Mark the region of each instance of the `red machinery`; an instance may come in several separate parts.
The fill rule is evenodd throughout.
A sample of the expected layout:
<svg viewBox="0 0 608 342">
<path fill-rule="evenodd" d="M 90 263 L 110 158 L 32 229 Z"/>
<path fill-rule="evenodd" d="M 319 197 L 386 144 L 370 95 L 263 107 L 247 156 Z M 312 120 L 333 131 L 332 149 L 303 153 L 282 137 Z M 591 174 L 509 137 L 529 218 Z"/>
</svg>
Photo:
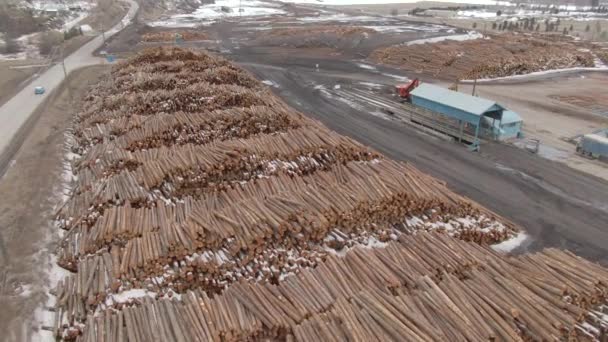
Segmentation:
<svg viewBox="0 0 608 342">
<path fill-rule="evenodd" d="M 417 78 L 406 84 L 401 84 L 396 86 L 396 89 L 398 94 L 401 98 L 408 99 L 409 101 L 410 92 L 420 85 L 420 81 Z"/>
</svg>

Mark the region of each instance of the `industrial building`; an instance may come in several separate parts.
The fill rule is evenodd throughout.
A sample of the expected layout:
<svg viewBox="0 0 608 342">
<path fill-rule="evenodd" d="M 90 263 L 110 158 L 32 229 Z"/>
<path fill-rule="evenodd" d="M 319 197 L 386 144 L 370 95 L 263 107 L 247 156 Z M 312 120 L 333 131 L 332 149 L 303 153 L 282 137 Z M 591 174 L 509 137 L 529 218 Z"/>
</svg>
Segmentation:
<svg viewBox="0 0 608 342">
<path fill-rule="evenodd" d="M 591 134 L 587 134 L 583 136 L 577 149 L 581 153 L 588 156 L 608 161 L 608 129 L 600 131 Z"/>
<path fill-rule="evenodd" d="M 461 136 L 464 132 L 471 132 L 475 139 L 474 145 L 478 143 L 478 137 L 493 140 L 503 140 L 520 137 L 523 121 L 517 113 L 511 111 L 491 100 L 473 96 L 426 83 L 422 83 L 410 93 L 410 100 L 412 104 L 443 115 L 448 118 L 457 121 Z"/>
</svg>

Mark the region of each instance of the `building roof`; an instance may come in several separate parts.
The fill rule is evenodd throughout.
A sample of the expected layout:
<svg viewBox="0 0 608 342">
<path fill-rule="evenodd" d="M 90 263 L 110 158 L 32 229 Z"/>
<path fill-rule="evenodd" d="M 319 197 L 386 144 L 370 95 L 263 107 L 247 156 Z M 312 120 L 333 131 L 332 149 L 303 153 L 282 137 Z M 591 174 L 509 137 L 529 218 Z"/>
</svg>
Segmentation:
<svg viewBox="0 0 608 342">
<path fill-rule="evenodd" d="M 454 91 L 441 87 L 426 83 L 422 83 L 410 93 L 413 95 L 422 98 L 454 108 L 479 116 L 492 109 L 496 106 L 497 109 L 502 109 L 502 107 L 493 101 L 477 97 Z"/>
<path fill-rule="evenodd" d="M 503 112 L 502 117 L 501 124 L 506 124 L 523 121 L 522 119 L 517 113 L 510 110 L 505 109 Z"/>
<path fill-rule="evenodd" d="M 598 134 L 586 134 L 588 135 L 584 135 L 584 139 L 588 140 L 605 145 L 608 145 L 608 137 L 604 135 Z"/>
</svg>

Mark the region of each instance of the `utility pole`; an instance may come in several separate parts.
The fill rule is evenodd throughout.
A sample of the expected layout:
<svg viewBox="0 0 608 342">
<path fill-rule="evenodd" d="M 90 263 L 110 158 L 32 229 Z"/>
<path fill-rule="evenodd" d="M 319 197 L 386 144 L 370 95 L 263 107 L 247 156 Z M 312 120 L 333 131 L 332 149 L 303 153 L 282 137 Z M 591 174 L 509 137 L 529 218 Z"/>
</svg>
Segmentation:
<svg viewBox="0 0 608 342">
<path fill-rule="evenodd" d="M 105 46 L 106 42 L 105 32 L 104 28 L 103 23 L 100 24 L 101 30 L 101 31 L 103 39 L 103 43 Z"/>
<path fill-rule="evenodd" d="M 65 59 L 64 46 L 62 42 L 61 49 L 61 57 L 61 62 L 64 75 L 64 81 L 66 82 L 66 86 L 70 100 L 70 103 L 73 104 L 73 96 L 69 82 L 67 71 L 65 64 Z"/>
<path fill-rule="evenodd" d="M 475 95 L 477 80 L 477 76 L 475 76 L 475 77 L 472 90 L 472 96 L 476 96 Z"/>
</svg>

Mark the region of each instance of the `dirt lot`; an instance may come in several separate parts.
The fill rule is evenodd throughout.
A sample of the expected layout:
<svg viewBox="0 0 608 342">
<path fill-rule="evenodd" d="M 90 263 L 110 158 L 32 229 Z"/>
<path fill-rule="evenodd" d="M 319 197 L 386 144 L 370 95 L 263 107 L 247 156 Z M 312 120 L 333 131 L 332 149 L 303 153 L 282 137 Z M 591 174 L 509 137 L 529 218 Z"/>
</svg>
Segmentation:
<svg viewBox="0 0 608 342">
<path fill-rule="evenodd" d="M 540 152 L 542 156 L 565 163 L 571 167 L 608 180 L 608 164 L 584 158 L 575 154 L 575 145 L 569 140 L 583 134 L 590 133 L 597 129 L 608 127 L 608 97 L 604 91 L 608 86 L 608 73 L 586 73 L 588 74 L 546 79 L 522 83 L 500 84 L 478 84 L 476 92 L 481 96 L 495 100 L 520 114 L 524 120 L 524 133 L 526 137 L 539 139 L 544 146 Z M 471 92 L 471 85 L 461 85 L 460 90 L 464 92 Z"/>
<path fill-rule="evenodd" d="M 38 118 L 27 124 L 24 132 L 27 136 L 26 140 L 7 171 L 0 179 L 0 192 L 3 196 L 0 206 L 1 248 L 2 263 L 0 269 L 0 305 L 3 309 L 0 315 L 0 329 L 3 333 L 3 341 L 27 341 L 41 323 L 34 321 L 34 311 L 44 303 L 47 296 L 43 288 L 49 280 L 44 272 L 51 263 L 49 251 L 54 250 L 56 242 L 50 221 L 55 207 L 61 198 L 62 171 L 64 156 L 63 144 L 65 130 L 77 106 L 71 100 L 66 88 L 62 87 L 55 92 L 33 117 Z M 72 98 L 80 98 L 89 82 L 95 82 L 98 76 L 106 69 L 102 66 L 78 70 L 70 75 L 70 87 L 73 91 Z"/>
</svg>

